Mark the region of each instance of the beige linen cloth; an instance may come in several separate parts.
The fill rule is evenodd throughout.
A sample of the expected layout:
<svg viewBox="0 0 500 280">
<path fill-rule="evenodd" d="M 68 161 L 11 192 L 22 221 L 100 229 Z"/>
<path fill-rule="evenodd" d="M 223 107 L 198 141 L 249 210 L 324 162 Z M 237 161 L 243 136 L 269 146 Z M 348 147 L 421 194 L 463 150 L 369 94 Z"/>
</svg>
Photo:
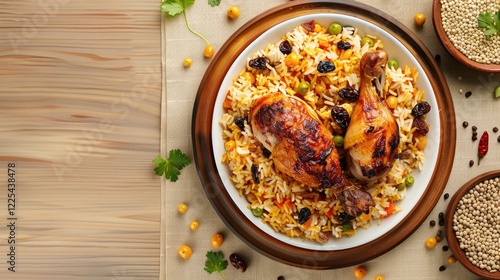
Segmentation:
<svg viewBox="0 0 500 280">
<path fill-rule="evenodd" d="M 267 258 L 254 251 L 230 232 L 217 215 L 205 195 L 193 162 L 184 170 L 176 183 L 163 182 L 162 212 L 161 279 L 219 279 L 215 273 L 211 275 L 204 271 L 205 253 L 211 250 L 210 237 L 217 232 L 222 232 L 226 240 L 220 249 L 227 258 L 233 251 L 245 257 L 248 263 L 248 270 L 244 273 L 229 266 L 223 273 L 227 279 L 277 279 L 280 275 L 288 279 L 354 279 L 354 267 L 325 271 L 318 271 L 291 267 Z M 452 94 L 456 112 L 457 130 L 457 144 L 456 157 L 449 182 L 444 192 L 452 195 L 464 183 L 478 174 L 499 168 L 500 158 L 500 144 L 496 143 L 497 134 L 491 134 L 488 158 L 472 168 L 468 166 L 470 159 L 476 159 L 476 146 L 471 144 L 470 131 L 463 129 L 461 124 L 465 120 L 483 130 L 490 130 L 495 126 L 500 126 L 500 100 L 495 100 L 491 92 L 500 82 L 500 76 L 471 70 L 459 64 L 441 46 L 434 32 L 432 21 L 432 0 L 362 0 L 363 4 L 368 4 L 389 14 L 411 29 L 426 45 L 433 54 L 439 54 L 442 59 L 441 63 Z M 171 149 L 178 148 L 192 156 L 191 119 L 193 106 L 199 83 L 210 60 L 203 57 L 204 41 L 188 32 L 182 16 L 162 19 L 163 45 L 163 85 L 161 146 L 164 154 Z M 451 252 L 441 250 L 447 241 L 441 241 L 436 248 L 429 250 L 423 245 L 427 238 L 436 234 L 438 226 L 431 228 L 428 221 L 437 220 L 439 212 L 444 212 L 449 200 L 440 199 L 428 218 L 416 231 L 401 244 L 387 253 L 364 264 L 368 271 L 366 279 L 373 279 L 377 275 L 382 275 L 387 279 L 477 279 L 459 264 L 448 265 L 446 261 Z M 204 1 L 199 0 L 187 10 L 192 28 L 207 37 L 217 50 L 239 27 L 258 14 L 272 7 L 288 2 L 284 0 L 222 0 L 218 7 L 211 7 Z M 177 248 L 184 243 L 193 249 L 193 256 L 186 261 L 178 256 Z M 229 5 L 238 5 L 242 14 L 235 20 L 229 20 L 225 14 Z M 422 28 L 416 28 L 413 23 L 414 13 L 424 13 L 428 19 Z M 186 203 L 190 209 L 184 214 L 179 214 L 176 207 L 180 203 Z M 200 221 L 200 228 L 196 231 L 190 231 L 189 222 L 194 219 Z M 192 67 L 185 68 L 182 63 L 187 56 L 193 59 Z M 467 99 L 460 91 L 465 92 L 471 90 L 474 94 Z M 440 265 L 446 265 L 446 271 L 439 272 Z"/>
</svg>

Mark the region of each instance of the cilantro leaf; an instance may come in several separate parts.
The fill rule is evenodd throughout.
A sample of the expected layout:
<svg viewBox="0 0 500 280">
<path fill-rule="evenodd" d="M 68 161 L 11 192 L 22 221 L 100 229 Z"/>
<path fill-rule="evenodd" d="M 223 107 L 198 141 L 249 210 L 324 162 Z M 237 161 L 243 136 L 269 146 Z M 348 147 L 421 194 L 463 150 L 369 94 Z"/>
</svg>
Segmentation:
<svg viewBox="0 0 500 280">
<path fill-rule="evenodd" d="M 190 163 L 190 159 L 178 149 L 172 149 L 169 153 L 167 160 L 160 156 L 156 157 L 153 161 L 156 165 L 154 169 L 155 174 L 159 176 L 165 175 L 166 179 L 167 179 L 173 182 L 177 181 L 180 174 L 180 170 L 182 169 Z"/>
<path fill-rule="evenodd" d="M 484 29 L 484 34 L 485 36 L 489 36 L 497 34 L 500 34 L 500 10 L 493 15 L 489 12 L 480 13 L 478 16 L 478 27 Z"/>
<path fill-rule="evenodd" d="M 220 272 L 226 269 L 228 265 L 228 261 L 224 259 L 222 252 L 216 252 L 208 251 L 206 255 L 207 259 L 205 263 L 205 265 L 204 270 L 211 274 L 214 272 L 218 272 L 222 279 L 225 279 L 222 273 Z"/>
<path fill-rule="evenodd" d="M 160 7 L 162 12 L 164 12 L 171 16 L 175 16 L 179 14 L 185 12 L 186 8 L 194 4 L 195 0 L 164 0 L 161 5 Z"/>
<path fill-rule="evenodd" d="M 208 4 L 213 7 L 218 6 L 220 4 L 221 0 L 208 0 Z"/>
</svg>

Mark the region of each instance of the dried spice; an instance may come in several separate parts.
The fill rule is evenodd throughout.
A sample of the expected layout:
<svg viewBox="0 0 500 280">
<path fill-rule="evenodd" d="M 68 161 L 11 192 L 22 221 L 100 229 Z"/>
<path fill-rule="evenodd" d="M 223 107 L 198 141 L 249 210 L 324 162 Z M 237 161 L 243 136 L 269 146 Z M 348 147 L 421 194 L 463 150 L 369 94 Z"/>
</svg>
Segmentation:
<svg viewBox="0 0 500 280">
<path fill-rule="evenodd" d="M 484 131 L 480 139 L 478 147 L 478 166 L 479 164 L 481 159 L 487 154 L 488 150 L 488 144 L 489 136 L 487 131 Z"/>
</svg>

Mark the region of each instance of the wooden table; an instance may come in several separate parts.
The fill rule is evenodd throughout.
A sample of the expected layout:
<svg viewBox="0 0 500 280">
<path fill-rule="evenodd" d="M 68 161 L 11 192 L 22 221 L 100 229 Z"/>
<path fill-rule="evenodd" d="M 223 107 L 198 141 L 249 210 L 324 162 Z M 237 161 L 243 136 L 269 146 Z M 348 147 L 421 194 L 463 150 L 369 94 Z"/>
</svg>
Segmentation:
<svg viewBox="0 0 500 280">
<path fill-rule="evenodd" d="M 159 3 L 155 0 L 138 1 L 96 0 L 83 1 L 61 0 L 33 1 L 4 0 L 0 4 L 0 220 L 0 279 L 158 279 L 160 263 L 160 179 L 152 173 L 152 159 L 160 154 L 161 43 Z M 7 194 L 8 166 L 15 163 L 15 209 L 8 211 Z M 7 263 L 11 251 L 15 251 L 15 264 Z M 5 226 L 15 221 L 15 233 Z M 10 236 L 15 236 L 15 244 L 7 244 Z"/>
</svg>

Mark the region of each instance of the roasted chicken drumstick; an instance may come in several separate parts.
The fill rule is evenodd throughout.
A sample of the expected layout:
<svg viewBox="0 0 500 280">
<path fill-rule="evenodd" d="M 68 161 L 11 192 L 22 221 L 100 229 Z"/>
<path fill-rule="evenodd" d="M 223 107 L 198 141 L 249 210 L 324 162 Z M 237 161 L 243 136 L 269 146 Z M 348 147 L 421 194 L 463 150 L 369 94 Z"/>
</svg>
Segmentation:
<svg viewBox="0 0 500 280">
<path fill-rule="evenodd" d="M 266 148 L 272 152 L 272 158 L 277 169 L 299 182 L 311 187 L 324 188 L 333 188 L 335 195 L 341 202 L 346 213 L 351 216 L 357 216 L 362 213 L 368 213 L 374 204 L 372 197 L 369 193 L 353 185 L 343 174 L 340 165 L 338 154 L 333 142 L 333 137 L 329 130 L 321 124 L 315 112 L 305 102 L 298 98 L 278 93 L 263 96 L 256 101 L 250 112 L 250 122 L 254 135 L 262 144 Z"/>
<path fill-rule="evenodd" d="M 360 95 L 353 109 L 344 140 L 344 146 L 349 169 L 353 176 L 363 181 L 374 180 L 386 174 L 392 167 L 397 155 L 397 150 L 399 143 L 399 127 L 392 113 L 385 103 L 385 96 L 380 92 L 382 83 L 379 79 L 383 76 L 384 68 L 387 62 L 387 53 L 383 51 L 376 51 L 364 54 L 360 62 Z"/>
</svg>

